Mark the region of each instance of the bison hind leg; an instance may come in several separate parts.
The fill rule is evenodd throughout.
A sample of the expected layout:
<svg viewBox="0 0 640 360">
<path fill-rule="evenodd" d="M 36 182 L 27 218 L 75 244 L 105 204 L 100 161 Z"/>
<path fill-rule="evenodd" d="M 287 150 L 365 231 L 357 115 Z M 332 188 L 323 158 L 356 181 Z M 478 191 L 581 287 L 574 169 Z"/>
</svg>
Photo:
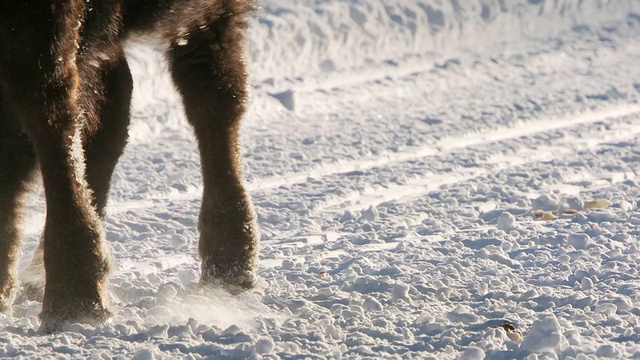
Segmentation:
<svg viewBox="0 0 640 360">
<path fill-rule="evenodd" d="M 202 283 L 209 284 L 222 283 L 229 287 L 240 289 L 253 287 L 256 281 L 255 271 L 258 248 L 258 232 L 251 202 L 242 180 L 240 154 L 239 131 L 247 100 L 247 78 L 243 52 L 246 9 L 234 9 L 233 6 L 244 6 L 246 2 L 224 2 L 228 7 L 220 17 L 207 26 L 196 26 L 191 28 L 188 34 L 171 39 L 168 55 L 172 78 L 182 98 L 187 118 L 194 130 L 198 141 L 204 187 L 199 223 L 200 236 L 199 251 L 202 261 Z"/>
</svg>

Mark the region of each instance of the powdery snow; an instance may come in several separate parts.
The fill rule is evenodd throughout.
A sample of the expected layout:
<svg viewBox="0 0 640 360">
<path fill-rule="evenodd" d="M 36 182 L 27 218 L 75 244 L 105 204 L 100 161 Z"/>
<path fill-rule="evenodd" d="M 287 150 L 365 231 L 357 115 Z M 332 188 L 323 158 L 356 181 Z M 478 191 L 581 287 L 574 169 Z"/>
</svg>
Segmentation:
<svg viewBox="0 0 640 360">
<path fill-rule="evenodd" d="M 49 335 L 38 332 L 40 302 L 16 302 L 13 313 L 0 315 L 0 357 L 45 358 L 222 359 L 261 358 L 580 359 L 640 357 L 640 222 L 638 174 L 640 167 L 640 5 L 635 1 L 417 0 L 405 3 L 374 0 L 266 0 L 250 34 L 248 56 L 252 77 L 252 97 L 243 132 L 245 176 L 254 200 L 262 234 L 258 289 L 234 297 L 218 289 L 198 290 L 197 221 L 201 190 L 198 153 L 157 48 L 131 43 L 128 53 L 136 81 L 131 141 L 114 175 L 106 231 L 116 265 L 110 285 L 115 317 L 111 323 L 98 328 L 76 325 L 66 332 Z M 42 228 L 43 199 L 37 192 L 29 201 L 21 269 L 26 268 Z"/>
</svg>

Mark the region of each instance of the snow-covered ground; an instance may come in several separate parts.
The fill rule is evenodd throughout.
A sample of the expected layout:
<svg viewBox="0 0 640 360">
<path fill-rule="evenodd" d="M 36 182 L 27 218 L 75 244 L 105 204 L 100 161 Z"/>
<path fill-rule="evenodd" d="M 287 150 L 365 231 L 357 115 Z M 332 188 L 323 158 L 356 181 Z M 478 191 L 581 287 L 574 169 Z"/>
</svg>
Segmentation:
<svg viewBox="0 0 640 360">
<path fill-rule="evenodd" d="M 157 49 L 132 44 L 128 51 L 137 83 L 130 143 L 114 175 L 106 230 L 116 264 L 110 287 L 115 315 L 112 323 L 98 328 L 76 325 L 71 331 L 50 335 L 37 332 L 40 302 L 17 302 L 12 314 L 0 315 L 0 357 L 121 359 L 226 358 L 288 358 L 551 359 L 640 358 L 640 187 L 636 178 L 640 170 L 640 2 L 633 0 L 340 0 L 266 0 L 251 30 L 248 55 L 252 78 L 251 101 L 243 132 L 245 175 L 258 214 L 262 237 L 258 289 L 234 297 L 216 289 L 206 293 L 193 289 L 199 275 L 196 249 L 200 186 L 199 161 L 194 141 Z M 42 198 L 36 194 L 30 202 L 21 268 L 26 267 L 42 227 Z"/>
</svg>

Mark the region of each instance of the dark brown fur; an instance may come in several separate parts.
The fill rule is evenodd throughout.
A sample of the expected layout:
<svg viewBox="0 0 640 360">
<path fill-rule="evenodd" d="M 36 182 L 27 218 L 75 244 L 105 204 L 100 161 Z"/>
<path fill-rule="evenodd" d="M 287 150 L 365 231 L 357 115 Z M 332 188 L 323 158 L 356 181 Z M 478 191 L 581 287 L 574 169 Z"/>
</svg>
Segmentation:
<svg viewBox="0 0 640 360">
<path fill-rule="evenodd" d="M 104 250 L 104 234 L 102 225 L 111 175 L 126 143 L 132 80 L 122 47 L 124 39 L 143 33 L 153 33 L 167 45 L 166 53 L 174 83 L 183 100 L 187 117 L 196 132 L 201 156 L 204 190 L 200 219 L 199 253 L 202 259 L 202 282 L 207 283 L 219 282 L 247 287 L 252 285 L 257 247 L 257 236 L 251 204 L 241 182 L 238 131 L 246 100 L 246 73 L 243 58 L 243 43 L 247 17 L 253 8 L 252 0 L 86 0 L 46 1 L 4 0 L 0 3 L 0 310 L 8 310 L 16 284 L 14 270 L 19 244 L 19 214 L 21 198 L 27 190 L 38 164 L 43 178 L 47 208 L 43 245 L 46 280 L 41 317 L 44 329 L 55 329 L 69 321 L 101 322 L 108 318 L 105 281 L 110 265 Z"/>
</svg>

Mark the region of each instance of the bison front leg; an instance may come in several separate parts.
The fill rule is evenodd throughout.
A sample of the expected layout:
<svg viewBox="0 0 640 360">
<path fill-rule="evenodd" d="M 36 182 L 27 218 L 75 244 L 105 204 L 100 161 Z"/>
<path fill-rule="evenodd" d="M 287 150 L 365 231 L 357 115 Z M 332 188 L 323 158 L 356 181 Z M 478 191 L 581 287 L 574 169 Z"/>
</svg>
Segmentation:
<svg viewBox="0 0 640 360">
<path fill-rule="evenodd" d="M 84 176 L 84 159 L 81 149 L 79 129 L 70 129 L 63 126 L 62 131 L 48 130 L 45 135 L 33 137 L 43 177 L 47 207 L 44 241 L 45 287 L 41 317 L 44 328 L 57 327 L 58 323 L 67 321 L 98 322 L 106 320 L 109 314 L 106 308 L 106 288 L 105 283 L 109 264 L 104 247 L 104 236 L 101 222 L 92 203 Z"/>
<path fill-rule="evenodd" d="M 130 118 L 130 107 L 133 84 L 131 74 L 125 57 L 120 49 L 114 49 L 116 53 L 113 60 L 98 68 L 92 68 L 92 73 L 89 77 L 97 80 L 89 86 L 85 86 L 83 97 L 91 96 L 95 86 L 104 86 L 103 98 L 97 99 L 94 105 L 96 117 L 100 119 L 94 126 L 93 131 L 86 133 L 84 144 L 86 159 L 86 179 L 93 196 L 93 203 L 100 218 L 104 220 L 111 178 L 118 160 L 122 154 L 127 141 Z M 40 242 L 27 269 L 22 275 L 22 291 L 21 296 L 27 299 L 41 301 L 44 288 L 44 265 L 43 258 L 44 250 L 43 237 Z"/>
<path fill-rule="evenodd" d="M 56 330 L 65 323 L 77 321 L 95 323 L 107 320 L 105 281 L 109 264 L 104 249 L 104 238 L 101 221 L 94 206 L 85 178 L 85 162 L 82 141 L 85 115 L 79 101 L 80 78 L 76 63 L 78 33 L 82 18 L 84 2 L 61 2 L 53 6 L 47 2 L 41 4 L 10 2 L 4 13 L 19 23 L 4 24 L 0 29 L 5 36 L 9 28 L 23 30 L 0 39 L 7 50 L 1 56 L 2 79 L 6 87 L 6 97 L 13 107 L 33 145 L 43 178 L 46 202 L 46 220 L 44 234 L 45 289 L 41 314 L 42 326 L 45 330 Z"/>
</svg>

